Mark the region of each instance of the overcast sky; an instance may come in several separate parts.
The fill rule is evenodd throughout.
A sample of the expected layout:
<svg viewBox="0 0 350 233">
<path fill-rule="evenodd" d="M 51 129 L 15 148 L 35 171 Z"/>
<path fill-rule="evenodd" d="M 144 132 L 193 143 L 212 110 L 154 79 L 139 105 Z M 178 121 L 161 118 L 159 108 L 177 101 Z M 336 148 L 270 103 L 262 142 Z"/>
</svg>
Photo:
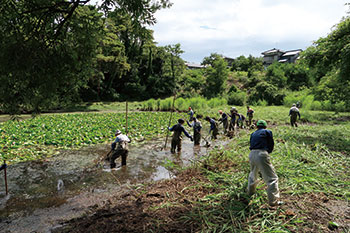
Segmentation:
<svg viewBox="0 0 350 233">
<path fill-rule="evenodd" d="M 169 9 L 162 9 L 156 13 L 157 24 L 151 27 L 154 32 L 155 40 L 160 46 L 179 43 L 184 53 L 181 57 L 188 62 L 200 63 L 204 58 L 214 52 L 233 58 L 243 55 L 261 56 L 261 52 L 274 48 L 285 50 L 300 49 L 305 49 L 319 38 L 327 36 L 333 26 L 338 23 L 347 13 L 348 8 L 345 4 L 346 0 L 171 0 L 173 6 Z"/>
</svg>

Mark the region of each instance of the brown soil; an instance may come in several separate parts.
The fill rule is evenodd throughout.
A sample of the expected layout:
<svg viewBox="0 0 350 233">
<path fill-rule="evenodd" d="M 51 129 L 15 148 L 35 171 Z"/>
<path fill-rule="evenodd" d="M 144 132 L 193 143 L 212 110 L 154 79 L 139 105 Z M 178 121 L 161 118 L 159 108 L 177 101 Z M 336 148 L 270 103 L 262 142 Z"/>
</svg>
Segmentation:
<svg viewBox="0 0 350 233">
<path fill-rule="evenodd" d="M 210 193 L 214 193 L 215 191 L 198 185 L 199 182 L 207 180 L 195 169 L 191 169 L 179 174 L 175 179 L 165 180 L 144 186 L 142 189 L 132 189 L 130 192 L 119 195 L 108 201 L 104 207 L 94 210 L 92 215 L 75 219 L 65 223 L 65 227 L 57 229 L 52 232 L 153 232 L 201 232 L 201 226 L 196 222 L 185 221 L 182 217 L 187 215 L 194 207 L 193 203 Z M 294 223 L 289 225 L 288 230 L 292 232 L 349 232 L 350 228 L 350 207 L 347 202 L 340 200 L 329 199 L 325 194 L 321 193 L 308 194 L 297 196 L 284 195 L 282 190 L 282 200 L 286 203 L 279 207 L 280 211 L 278 211 L 280 219 L 285 223 L 290 222 L 291 220 L 300 219 L 299 223 Z M 331 226 L 330 222 L 338 223 L 338 227 Z M 260 208 L 270 208 L 265 205 Z"/>
<path fill-rule="evenodd" d="M 199 174 L 197 170 L 188 170 L 180 174 L 174 179 L 164 180 L 156 183 L 150 184 L 145 189 L 137 190 L 132 190 L 127 194 L 115 196 L 113 199 L 109 200 L 108 204 L 102 208 L 97 210 L 93 215 L 72 220 L 63 228 L 57 229 L 53 232 L 144 232 L 148 231 L 159 232 L 192 232 L 200 226 L 190 223 L 185 223 L 179 218 L 191 209 L 191 203 L 205 196 L 212 191 L 203 187 L 189 188 L 196 185 L 205 178 Z"/>
</svg>

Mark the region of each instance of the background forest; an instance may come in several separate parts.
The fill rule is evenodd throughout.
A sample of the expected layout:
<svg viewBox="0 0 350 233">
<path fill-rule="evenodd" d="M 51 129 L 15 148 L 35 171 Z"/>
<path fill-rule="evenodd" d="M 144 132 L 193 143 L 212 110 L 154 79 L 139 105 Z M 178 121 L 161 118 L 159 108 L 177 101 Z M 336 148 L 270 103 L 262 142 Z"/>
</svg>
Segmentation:
<svg viewBox="0 0 350 233">
<path fill-rule="evenodd" d="M 326 37 L 317 40 L 301 54 L 300 58 L 296 64 L 284 64 L 276 63 L 264 69 L 261 57 L 245 56 L 236 57 L 230 67 L 222 55 L 213 53 L 203 59 L 204 69 L 188 70 L 180 56 L 183 52 L 180 44 L 158 46 L 153 37 L 153 32 L 147 27 L 156 23 L 154 13 L 163 8 L 171 7 L 171 3 L 166 0 L 155 1 L 147 0 L 139 0 L 130 2 L 126 0 L 106 0 L 99 6 L 88 5 L 89 1 L 77 0 L 73 1 L 51 0 L 6 0 L 0 7 L 0 84 L 0 112 L 14 115 L 24 113 L 39 113 L 45 111 L 61 109 L 83 102 L 110 101 L 138 101 L 170 97 L 174 95 L 185 98 L 196 97 L 208 99 L 218 97 L 224 99 L 231 105 L 289 105 L 298 101 L 306 108 L 316 110 L 350 111 L 350 94 L 348 90 L 350 82 L 350 18 L 346 17 L 339 22 Z"/>
</svg>

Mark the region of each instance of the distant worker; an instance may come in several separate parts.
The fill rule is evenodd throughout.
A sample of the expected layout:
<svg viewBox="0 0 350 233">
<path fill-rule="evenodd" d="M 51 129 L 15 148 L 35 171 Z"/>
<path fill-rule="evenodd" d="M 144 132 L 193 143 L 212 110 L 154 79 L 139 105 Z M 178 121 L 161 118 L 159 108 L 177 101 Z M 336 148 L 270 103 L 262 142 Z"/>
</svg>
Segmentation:
<svg viewBox="0 0 350 233">
<path fill-rule="evenodd" d="M 298 108 L 301 108 L 301 103 L 298 101 L 296 104 L 297 109 Z"/>
<path fill-rule="evenodd" d="M 189 123 L 191 122 L 187 121 L 188 126 L 193 128 L 193 135 L 194 141 L 194 145 L 200 145 L 201 135 L 201 130 L 202 126 L 200 121 L 198 121 L 196 117 L 193 117 L 193 123 Z"/>
<path fill-rule="evenodd" d="M 254 113 L 254 110 L 248 106 L 247 107 L 247 114 L 248 122 L 247 126 L 250 127 L 251 125 Z"/>
<path fill-rule="evenodd" d="M 242 114 L 238 114 L 237 125 L 239 128 L 244 128 L 245 116 Z"/>
<path fill-rule="evenodd" d="M 189 111 L 188 114 L 190 117 L 189 116 L 189 121 L 192 121 L 194 116 L 194 112 L 191 107 L 189 107 Z"/>
<path fill-rule="evenodd" d="M 278 201 L 280 196 L 278 186 L 278 177 L 270 161 L 269 153 L 273 151 L 274 147 L 274 143 L 273 136 L 271 131 L 266 129 L 267 125 L 266 121 L 262 120 L 258 120 L 257 125 L 258 129 L 250 135 L 250 149 L 251 151 L 249 155 L 250 167 L 250 173 L 248 179 L 248 194 L 253 195 L 256 190 L 258 174 L 259 170 L 267 186 L 268 202 L 270 206 L 275 206 L 283 203 Z"/>
<path fill-rule="evenodd" d="M 229 131 L 232 131 L 230 130 L 234 131 L 237 119 L 238 113 L 237 109 L 235 107 L 231 107 L 230 114 L 227 114 L 231 117 L 229 125 Z"/>
<path fill-rule="evenodd" d="M 218 121 L 222 123 L 223 123 L 224 134 L 228 133 L 227 132 L 228 126 L 228 115 L 224 112 L 221 110 L 219 110 L 219 113 L 221 117 Z"/>
<path fill-rule="evenodd" d="M 296 106 L 296 104 L 293 104 L 289 112 L 291 126 L 294 127 L 294 124 L 297 128 L 298 127 L 297 122 L 297 121 L 298 116 L 300 121 L 300 114 L 299 110 Z"/>
<path fill-rule="evenodd" d="M 215 120 L 207 116 L 206 116 L 205 120 L 209 122 L 210 124 L 209 136 L 212 132 L 212 134 L 211 138 L 213 139 L 217 139 L 218 131 L 217 122 L 216 124 Z"/>
<path fill-rule="evenodd" d="M 115 160 L 119 157 L 121 156 L 121 166 L 125 166 L 126 165 L 126 161 L 128 154 L 128 143 L 131 142 L 127 135 L 123 135 L 120 130 L 117 130 L 115 133 L 116 138 L 115 140 L 111 145 L 111 147 L 113 151 L 113 153 L 110 159 L 110 166 L 111 168 L 115 168 L 116 166 Z"/>
<path fill-rule="evenodd" d="M 172 137 L 171 146 L 171 153 L 175 153 L 176 147 L 178 152 L 182 151 L 181 150 L 182 144 L 181 146 L 182 140 L 182 131 L 192 142 L 193 140 L 193 139 L 191 135 L 187 132 L 183 126 L 183 124 L 186 122 L 182 119 L 179 119 L 177 124 L 170 128 L 168 128 L 169 130 L 174 132 Z"/>
</svg>

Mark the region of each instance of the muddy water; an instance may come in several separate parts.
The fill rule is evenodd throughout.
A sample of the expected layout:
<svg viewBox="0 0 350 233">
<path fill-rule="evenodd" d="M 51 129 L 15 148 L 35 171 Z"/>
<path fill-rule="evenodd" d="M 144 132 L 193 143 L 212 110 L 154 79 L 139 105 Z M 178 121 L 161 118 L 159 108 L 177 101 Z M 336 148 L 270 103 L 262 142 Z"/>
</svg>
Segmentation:
<svg viewBox="0 0 350 233">
<path fill-rule="evenodd" d="M 110 150 L 110 145 L 99 145 L 76 150 L 63 151 L 42 161 L 35 161 L 15 164 L 6 169 L 10 195 L 4 196 L 4 186 L 0 183 L 0 232 L 49 232 L 61 222 L 88 213 L 90 208 L 103 205 L 116 192 L 126 192 L 131 185 L 171 178 L 176 175 L 172 172 L 174 166 L 188 166 L 194 161 L 207 154 L 209 148 L 203 145 L 195 148 L 188 138 L 183 140 L 181 153 L 171 154 L 168 148 L 162 151 L 163 141 L 154 141 L 136 145 L 130 144 L 127 166 L 113 170 L 109 170 L 109 164 L 102 159 Z M 227 144 L 228 140 L 216 140 L 209 149 Z M 121 161 L 119 157 L 117 164 Z M 0 176 L 1 181 L 4 179 Z"/>
</svg>

